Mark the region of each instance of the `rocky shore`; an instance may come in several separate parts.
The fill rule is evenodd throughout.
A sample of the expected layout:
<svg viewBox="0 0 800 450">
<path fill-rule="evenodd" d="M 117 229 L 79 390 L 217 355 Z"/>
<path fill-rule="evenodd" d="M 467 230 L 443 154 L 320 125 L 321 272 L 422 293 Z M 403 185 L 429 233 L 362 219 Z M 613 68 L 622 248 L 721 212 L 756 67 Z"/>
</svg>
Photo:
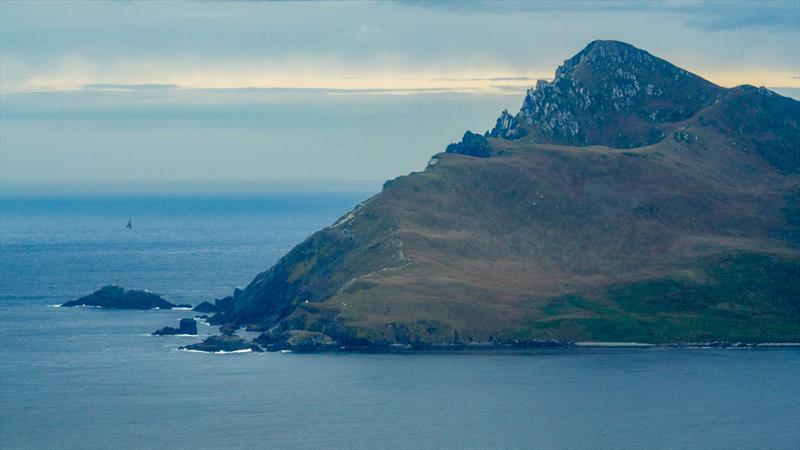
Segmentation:
<svg viewBox="0 0 800 450">
<path fill-rule="evenodd" d="M 324 333 L 304 330 L 288 330 L 278 334 L 265 332 L 250 341 L 236 335 L 236 329 L 228 325 L 220 327 L 221 336 L 210 336 L 203 342 L 182 347 L 184 349 L 209 352 L 229 352 L 250 350 L 258 352 L 265 351 L 270 352 L 289 351 L 303 353 L 344 352 L 387 353 L 431 352 L 480 352 L 602 348 L 615 349 L 684 348 L 727 349 L 789 347 L 800 347 L 800 343 L 763 343 L 718 341 L 698 342 L 662 343 L 588 341 L 524 340 L 498 339 L 486 342 L 462 342 L 429 344 L 420 342 L 412 343 L 401 343 L 386 341 L 351 340 L 345 343 L 338 342 Z"/>
<path fill-rule="evenodd" d="M 164 336 L 171 335 L 197 335 L 198 333 L 196 320 L 192 318 L 185 318 L 180 320 L 178 328 L 170 327 L 168 326 L 155 331 L 152 335 Z"/>
<path fill-rule="evenodd" d="M 264 351 L 259 346 L 237 336 L 229 336 L 223 335 L 221 336 L 211 336 L 207 338 L 202 342 L 180 347 L 180 349 L 192 351 L 198 351 L 212 353 L 222 353 L 245 352 L 249 351 L 258 352 Z"/>
</svg>

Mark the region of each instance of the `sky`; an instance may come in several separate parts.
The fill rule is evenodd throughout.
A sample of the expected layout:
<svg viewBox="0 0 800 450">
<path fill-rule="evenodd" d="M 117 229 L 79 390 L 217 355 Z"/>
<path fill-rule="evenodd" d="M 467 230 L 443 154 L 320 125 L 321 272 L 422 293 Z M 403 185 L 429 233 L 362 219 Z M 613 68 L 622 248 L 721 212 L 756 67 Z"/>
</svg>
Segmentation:
<svg viewBox="0 0 800 450">
<path fill-rule="evenodd" d="M 762 85 L 796 98 L 800 95 L 800 1 L 726 1 L 436 2 L 284 2 L 134 1 L 46 2 L 1 0 L 0 5 L 0 190 L 16 183 L 34 185 L 125 183 L 141 186 L 160 183 L 204 185 L 315 185 L 328 182 L 375 183 L 424 168 L 429 158 L 469 129 L 481 132 L 492 127 L 501 109 L 519 110 L 526 89 L 539 78 L 552 78 L 555 68 L 594 39 L 624 40 L 723 86 Z"/>
</svg>

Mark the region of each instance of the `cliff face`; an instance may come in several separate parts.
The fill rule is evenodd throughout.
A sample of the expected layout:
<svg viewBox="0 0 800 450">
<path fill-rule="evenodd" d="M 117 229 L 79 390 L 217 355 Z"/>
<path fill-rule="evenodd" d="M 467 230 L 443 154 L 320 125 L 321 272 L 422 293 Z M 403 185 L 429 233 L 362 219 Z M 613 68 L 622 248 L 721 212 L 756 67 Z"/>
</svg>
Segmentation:
<svg viewBox="0 0 800 450">
<path fill-rule="evenodd" d="M 487 137 L 468 133 L 463 141 L 434 156 L 426 170 L 387 182 L 383 190 L 327 228 L 311 236 L 233 297 L 231 304 L 211 320 L 218 324 L 233 324 L 263 331 L 260 343 L 282 349 L 290 342 L 312 349 L 318 346 L 412 345 L 601 340 L 659 342 L 723 340 L 796 341 L 800 338 L 800 162 L 800 103 L 758 87 L 721 88 L 630 45 L 611 41 L 596 41 L 562 65 L 553 82 L 540 82 L 526 97 L 518 115 L 503 113 Z"/>
</svg>

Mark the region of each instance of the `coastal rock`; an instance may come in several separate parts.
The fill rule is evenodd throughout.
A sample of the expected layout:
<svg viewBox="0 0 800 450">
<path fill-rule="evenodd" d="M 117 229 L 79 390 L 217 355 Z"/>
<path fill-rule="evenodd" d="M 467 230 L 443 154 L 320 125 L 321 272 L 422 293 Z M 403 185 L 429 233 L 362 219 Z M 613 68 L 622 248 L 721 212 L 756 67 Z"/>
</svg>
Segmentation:
<svg viewBox="0 0 800 450">
<path fill-rule="evenodd" d="M 329 350 L 338 348 L 336 341 L 329 336 L 321 332 L 301 330 L 288 330 L 276 336 L 273 333 L 267 332 L 262 333 L 255 341 L 262 345 L 269 351 L 292 350 L 302 352 Z"/>
<path fill-rule="evenodd" d="M 457 143 L 451 143 L 446 148 L 446 153 L 453 153 L 476 157 L 488 157 L 492 155 L 492 151 L 485 136 L 466 131 L 461 141 Z"/>
<path fill-rule="evenodd" d="M 170 309 L 180 307 L 191 307 L 191 305 L 176 305 L 165 300 L 157 294 L 148 291 L 136 290 L 127 290 L 121 287 L 112 285 L 108 285 L 93 293 L 73 301 L 67 302 L 59 306 L 66 307 L 87 306 L 114 309 L 140 309 L 144 310 L 153 309 Z"/>
<path fill-rule="evenodd" d="M 179 324 L 179 328 L 169 327 L 165 327 L 154 332 L 153 335 L 197 335 L 197 324 L 194 318 L 182 318 Z"/>
<path fill-rule="evenodd" d="M 222 312 L 229 308 L 233 304 L 234 300 L 234 296 L 230 296 L 220 299 L 215 299 L 213 305 L 211 302 L 205 301 L 193 308 L 193 311 L 197 312 L 208 313 L 215 313 Z M 238 288 L 237 291 L 242 292 L 238 290 Z"/>
<path fill-rule="evenodd" d="M 263 351 L 259 346 L 234 335 L 235 336 L 210 336 L 201 342 L 181 347 L 181 349 L 213 353 L 224 352 L 239 352 L 248 351 L 259 352 Z"/>
</svg>

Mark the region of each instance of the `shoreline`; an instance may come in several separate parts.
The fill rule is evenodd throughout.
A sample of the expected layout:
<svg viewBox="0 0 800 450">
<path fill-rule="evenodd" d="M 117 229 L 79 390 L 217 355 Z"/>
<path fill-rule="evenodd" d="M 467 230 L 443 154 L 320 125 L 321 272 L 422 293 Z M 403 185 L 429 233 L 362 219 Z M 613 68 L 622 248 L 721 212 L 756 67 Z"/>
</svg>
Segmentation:
<svg viewBox="0 0 800 450">
<path fill-rule="evenodd" d="M 789 348 L 800 347 L 800 342 L 789 342 L 785 343 L 775 342 L 758 343 L 736 342 L 684 343 L 655 344 L 647 343 L 625 342 L 575 342 L 570 347 L 595 348 L 701 348 L 705 349 L 710 348 L 759 348 L 763 347 L 774 348 L 788 347 Z"/>
<path fill-rule="evenodd" d="M 422 346 L 400 345 L 389 345 L 354 347 L 336 346 L 300 347 L 274 347 L 260 346 L 264 353 L 301 353 L 305 354 L 340 353 L 391 354 L 406 354 L 465 353 L 488 354 L 544 352 L 551 351 L 605 349 L 635 350 L 656 349 L 785 349 L 800 348 L 800 342 L 775 342 L 755 343 L 733 342 L 664 343 L 658 344 L 631 342 L 582 341 L 570 343 L 546 343 L 546 345 L 507 345 L 503 344 L 438 345 Z M 217 353 L 198 350 L 194 351 L 204 353 Z"/>
</svg>

